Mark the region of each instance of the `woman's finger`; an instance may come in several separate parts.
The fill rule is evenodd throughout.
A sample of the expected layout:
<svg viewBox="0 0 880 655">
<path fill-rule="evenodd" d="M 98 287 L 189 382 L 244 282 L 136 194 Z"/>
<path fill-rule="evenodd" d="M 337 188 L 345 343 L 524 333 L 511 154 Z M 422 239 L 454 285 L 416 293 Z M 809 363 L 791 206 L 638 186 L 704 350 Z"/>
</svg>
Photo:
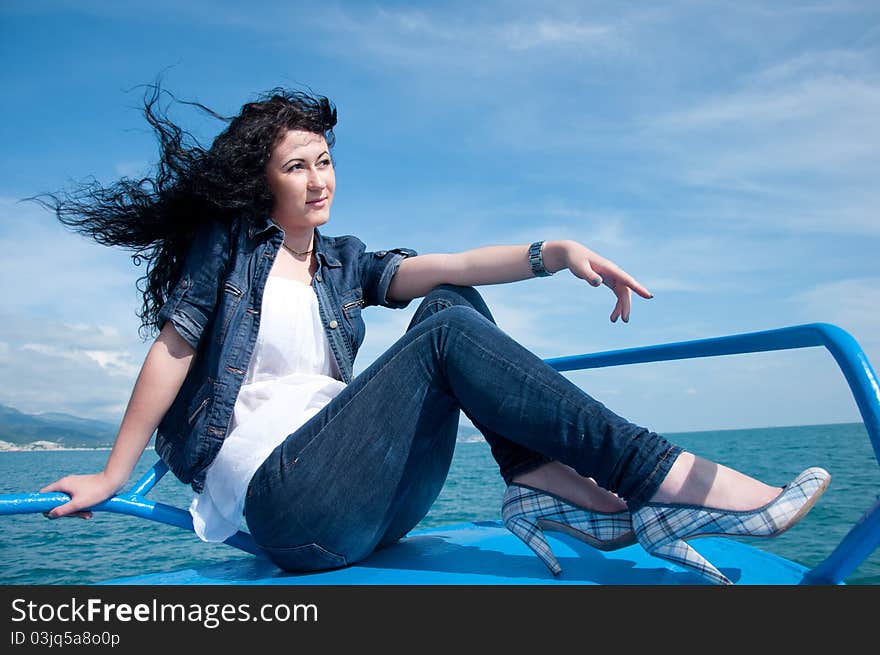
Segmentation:
<svg viewBox="0 0 880 655">
<path fill-rule="evenodd" d="M 570 263 L 569 268 L 570 272 L 577 277 L 585 280 L 593 286 L 598 286 L 602 284 L 602 278 L 592 266 L 593 262 L 587 257 L 581 257 Z"/>
<path fill-rule="evenodd" d="M 622 275 L 621 280 L 628 288 L 633 290 L 639 295 L 647 299 L 653 298 L 653 295 L 642 285 L 631 276 L 621 270 Z"/>
<path fill-rule="evenodd" d="M 625 287 L 621 293 L 620 301 L 621 305 L 621 314 L 623 321 L 628 323 L 631 309 L 631 293 L 629 287 Z"/>
<path fill-rule="evenodd" d="M 654 297 L 645 287 L 638 282 L 630 275 L 618 267 L 615 269 L 610 269 L 603 274 L 606 283 L 612 290 L 616 290 L 619 285 L 625 285 L 646 299 L 650 299 Z"/>
<path fill-rule="evenodd" d="M 619 297 L 611 314 L 610 319 L 612 323 L 616 322 L 620 316 L 621 312 L 621 305 Z"/>
<path fill-rule="evenodd" d="M 603 279 L 592 267 L 589 261 L 585 259 L 584 262 L 583 279 L 586 279 L 592 286 L 597 287 L 603 283 Z"/>
<path fill-rule="evenodd" d="M 72 501 L 58 506 L 49 511 L 44 513 L 45 516 L 50 519 L 55 519 L 77 513 L 80 509 L 76 503 Z"/>
<path fill-rule="evenodd" d="M 44 487 L 39 490 L 40 493 L 46 493 L 54 491 L 63 491 L 65 490 L 61 487 L 62 483 L 62 479 L 52 483 Z"/>
<path fill-rule="evenodd" d="M 49 512 L 43 512 L 43 515 L 47 518 L 51 519 L 64 518 L 72 518 L 93 519 L 93 513 L 89 511 L 81 511 L 79 512 L 75 512 L 58 516 L 59 515 L 53 515 Z"/>
</svg>

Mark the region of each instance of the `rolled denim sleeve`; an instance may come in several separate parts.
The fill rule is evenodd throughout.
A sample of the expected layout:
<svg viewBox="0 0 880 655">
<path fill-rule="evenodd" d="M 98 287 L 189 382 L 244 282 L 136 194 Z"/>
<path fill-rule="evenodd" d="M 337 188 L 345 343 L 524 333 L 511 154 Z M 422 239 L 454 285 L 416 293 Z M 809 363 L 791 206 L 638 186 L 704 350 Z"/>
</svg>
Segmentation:
<svg viewBox="0 0 880 655">
<path fill-rule="evenodd" d="M 181 276 L 158 314 L 158 326 L 161 331 L 165 323 L 170 321 L 178 333 L 197 352 L 204 331 L 213 315 L 218 301 L 220 282 L 229 259 L 229 228 L 217 222 L 200 228 L 193 240 L 185 260 Z"/>
<path fill-rule="evenodd" d="M 361 283 L 364 301 L 364 306 L 380 305 L 391 308 L 404 308 L 409 304 L 409 300 L 401 302 L 391 300 L 386 296 L 392 280 L 401 262 L 408 257 L 417 256 L 417 251 L 406 248 L 396 248 L 394 249 L 363 252 L 360 256 Z"/>
</svg>

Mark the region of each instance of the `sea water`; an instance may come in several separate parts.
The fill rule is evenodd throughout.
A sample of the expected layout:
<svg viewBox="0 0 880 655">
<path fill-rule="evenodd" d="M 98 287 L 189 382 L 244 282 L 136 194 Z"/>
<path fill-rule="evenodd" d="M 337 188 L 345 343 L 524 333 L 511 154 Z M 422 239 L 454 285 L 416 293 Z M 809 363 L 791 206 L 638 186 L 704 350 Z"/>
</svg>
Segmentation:
<svg viewBox="0 0 880 655">
<path fill-rule="evenodd" d="M 793 528 L 775 539 L 747 540 L 752 545 L 811 567 L 822 561 L 877 498 L 880 488 L 880 471 L 863 424 L 845 424 L 718 431 L 663 435 L 697 454 L 738 469 L 771 484 L 782 486 L 807 466 L 819 465 L 830 471 L 833 477 L 828 490 L 809 514 Z M 247 555 L 226 545 L 202 543 L 194 534 L 174 527 L 116 514 L 96 513 L 92 520 L 68 519 L 50 521 L 39 515 L 0 516 L 0 584 L 87 584 L 115 578 L 207 564 Z M 500 520 L 500 506 L 505 487 L 488 447 L 475 430 L 463 427 L 445 486 L 431 510 L 416 529 L 480 520 Z M 65 474 L 95 472 L 103 467 L 109 451 L 0 452 L 0 494 L 34 492 Z M 183 508 L 188 507 L 192 491 L 168 474 L 147 497 Z M 880 551 L 875 551 L 845 581 L 850 584 L 880 585 Z M 134 481 L 156 461 L 154 451 L 146 451 L 131 477 Z"/>
</svg>

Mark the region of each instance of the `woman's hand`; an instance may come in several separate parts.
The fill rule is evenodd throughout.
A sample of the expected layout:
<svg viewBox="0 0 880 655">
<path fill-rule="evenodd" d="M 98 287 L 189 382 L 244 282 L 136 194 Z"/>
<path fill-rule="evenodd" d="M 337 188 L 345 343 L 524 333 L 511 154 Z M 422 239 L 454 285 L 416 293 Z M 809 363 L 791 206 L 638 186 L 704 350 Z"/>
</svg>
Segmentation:
<svg viewBox="0 0 880 655">
<path fill-rule="evenodd" d="M 564 241 L 561 248 L 564 264 L 575 276 L 585 280 L 595 287 L 604 284 L 610 288 L 618 299 L 609 319 L 614 323 L 619 318 L 628 323 L 631 307 L 631 291 L 635 292 L 642 297 L 649 299 L 653 298 L 652 294 L 631 276 L 613 262 L 596 253 L 576 241 Z"/>
<path fill-rule="evenodd" d="M 88 519 L 92 517 L 92 512 L 83 510 L 98 504 L 114 495 L 122 485 L 112 480 L 103 472 L 85 475 L 69 475 L 41 489 L 40 493 L 53 492 L 63 492 L 71 496 L 70 501 L 43 514 L 51 519 L 70 516 Z"/>
<path fill-rule="evenodd" d="M 44 514 L 49 518 L 68 516 L 91 518 L 89 508 L 113 496 L 127 481 L 153 433 L 179 391 L 193 359 L 195 351 L 177 332 L 172 323 L 168 320 L 148 352 L 136 382 L 112 450 L 103 472 L 86 475 L 68 475 L 43 488 L 41 492 L 63 492 L 71 496 L 69 501 Z"/>
</svg>

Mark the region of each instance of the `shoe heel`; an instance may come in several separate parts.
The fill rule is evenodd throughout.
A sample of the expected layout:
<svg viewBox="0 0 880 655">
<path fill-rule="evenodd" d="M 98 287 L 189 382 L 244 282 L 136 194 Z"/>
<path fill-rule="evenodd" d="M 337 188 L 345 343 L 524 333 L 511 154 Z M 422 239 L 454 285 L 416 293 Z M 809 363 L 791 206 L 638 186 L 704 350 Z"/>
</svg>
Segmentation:
<svg viewBox="0 0 880 655">
<path fill-rule="evenodd" d="M 650 551 L 650 554 L 690 569 L 712 584 L 729 585 L 734 584 L 713 565 L 684 540 L 678 539 L 662 546 L 657 547 Z"/>
<path fill-rule="evenodd" d="M 559 575 L 562 570 L 547 541 L 542 530 L 537 523 L 532 522 L 522 518 L 514 518 L 505 522 L 506 527 L 532 550 L 547 567 L 554 576 Z"/>
</svg>

